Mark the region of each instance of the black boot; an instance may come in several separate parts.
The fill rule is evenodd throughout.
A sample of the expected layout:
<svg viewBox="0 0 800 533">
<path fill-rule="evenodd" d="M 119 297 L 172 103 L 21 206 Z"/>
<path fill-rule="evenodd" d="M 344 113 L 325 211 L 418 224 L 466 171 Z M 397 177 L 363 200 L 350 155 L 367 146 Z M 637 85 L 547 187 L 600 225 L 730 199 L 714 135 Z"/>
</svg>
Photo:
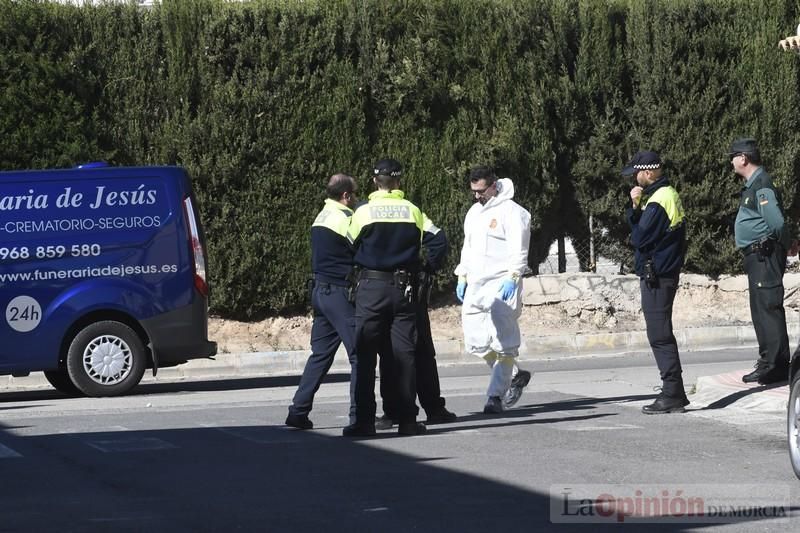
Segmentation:
<svg viewBox="0 0 800 533">
<path fill-rule="evenodd" d="M 503 406 L 502 401 L 499 396 L 492 396 L 488 398 L 487 402 L 484 407 L 483 414 L 502 414 L 503 410 Z"/>
<path fill-rule="evenodd" d="M 742 381 L 745 383 L 754 383 L 759 382 L 760 378 L 765 374 L 766 370 L 766 364 L 760 359 L 756 362 L 754 371 L 747 374 L 742 377 Z"/>
<path fill-rule="evenodd" d="M 427 413 L 426 425 L 434 424 L 449 423 L 453 422 L 457 420 L 457 415 L 451 412 L 442 406 L 432 411 Z"/>
<path fill-rule="evenodd" d="M 310 420 L 307 415 L 289 414 L 286 419 L 285 424 L 288 426 L 296 428 L 302 430 L 306 430 L 313 429 L 313 424 Z"/>
<path fill-rule="evenodd" d="M 765 371 L 760 374 L 757 380 L 759 384 L 764 385 L 787 382 L 789 378 L 789 370 L 788 365 L 780 365 L 768 371 Z"/>
<path fill-rule="evenodd" d="M 347 437 L 368 437 L 375 436 L 376 432 L 374 424 L 370 425 L 362 424 L 351 424 L 343 428 L 342 436 Z"/>
<path fill-rule="evenodd" d="M 426 433 L 426 427 L 423 423 L 417 422 L 400 422 L 398 425 L 398 435 L 404 436 L 408 436 L 421 435 Z"/>
<path fill-rule="evenodd" d="M 647 414 L 685 413 L 685 408 L 683 408 L 691 402 L 685 397 L 672 397 L 660 394 L 652 404 L 642 407 L 642 413 Z"/>
<path fill-rule="evenodd" d="M 392 418 L 385 414 L 380 417 L 376 419 L 375 426 L 376 430 L 387 430 L 392 428 L 395 422 Z"/>
</svg>

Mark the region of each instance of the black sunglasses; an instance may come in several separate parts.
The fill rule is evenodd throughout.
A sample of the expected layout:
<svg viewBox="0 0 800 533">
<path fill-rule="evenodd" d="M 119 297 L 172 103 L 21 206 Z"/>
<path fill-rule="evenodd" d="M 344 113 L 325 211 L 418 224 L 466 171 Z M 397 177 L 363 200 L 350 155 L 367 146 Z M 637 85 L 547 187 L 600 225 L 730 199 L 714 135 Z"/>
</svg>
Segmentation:
<svg viewBox="0 0 800 533">
<path fill-rule="evenodd" d="M 488 186 L 481 189 L 474 189 L 470 188 L 470 194 L 474 195 L 475 194 L 482 195 L 489 189 L 496 184 L 494 183 L 493 183 L 489 185 Z"/>
</svg>

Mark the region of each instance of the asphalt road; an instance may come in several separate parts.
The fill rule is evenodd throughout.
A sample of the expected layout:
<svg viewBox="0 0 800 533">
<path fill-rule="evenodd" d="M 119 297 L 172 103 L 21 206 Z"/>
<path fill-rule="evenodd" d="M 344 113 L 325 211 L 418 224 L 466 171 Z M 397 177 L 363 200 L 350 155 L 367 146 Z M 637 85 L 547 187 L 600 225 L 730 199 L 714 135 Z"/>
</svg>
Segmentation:
<svg viewBox="0 0 800 533">
<path fill-rule="evenodd" d="M 496 417 L 481 414 L 488 371 L 482 364 L 442 368 L 442 386 L 450 408 L 461 416 L 456 423 L 430 427 L 427 435 L 409 438 L 382 431 L 375 439 L 349 440 L 339 436 L 346 421 L 347 376 L 333 375 L 320 389 L 313 414 L 314 431 L 297 431 L 281 426 L 298 378 L 294 377 L 144 384 L 130 397 L 105 399 L 67 398 L 50 391 L 0 393 L 0 531 L 398 531 L 594 531 L 615 528 L 624 514 L 577 516 L 592 507 L 575 505 L 579 493 L 633 495 L 635 491 L 666 490 L 671 495 L 700 495 L 709 503 L 720 497 L 755 507 L 777 506 L 792 517 L 747 516 L 729 524 L 702 524 L 684 517 L 648 526 L 648 531 L 793 531 L 800 522 L 799 483 L 788 464 L 783 413 L 740 413 L 726 409 L 695 409 L 683 415 L 645 416 L 639 408 L 652 400 L 658 375 L 648 355 L 528 362 L 536 375 L 516 409 Z M 750 366 L 752 355 L 747 350 L 683 354 L 687 386 L 697 377 Z"/>
</svg>

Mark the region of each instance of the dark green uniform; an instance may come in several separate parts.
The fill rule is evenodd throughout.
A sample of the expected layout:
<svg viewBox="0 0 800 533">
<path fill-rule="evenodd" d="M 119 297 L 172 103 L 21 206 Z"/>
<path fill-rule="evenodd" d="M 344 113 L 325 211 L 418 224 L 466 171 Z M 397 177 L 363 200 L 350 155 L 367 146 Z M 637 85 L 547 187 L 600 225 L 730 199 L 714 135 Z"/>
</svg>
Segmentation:
<svg viewBox="0 0 800 533">
<path fill-rule="evenodd" d="M 762 375 L 776 376 L 788 372 L 789 346 L 783 302 L 784 295 L 783 276 L 786 265 L 787 236 L 785 231 L 780 194 L 775 190 L 771 177 L 760 166 L 746 182 L 742 192 L 734 229 L 736 245 L 744 255 L 744 268 L 748 278 L 751 315 L 759 347 L 759 358 L 756 370 Z"/>
</svg>

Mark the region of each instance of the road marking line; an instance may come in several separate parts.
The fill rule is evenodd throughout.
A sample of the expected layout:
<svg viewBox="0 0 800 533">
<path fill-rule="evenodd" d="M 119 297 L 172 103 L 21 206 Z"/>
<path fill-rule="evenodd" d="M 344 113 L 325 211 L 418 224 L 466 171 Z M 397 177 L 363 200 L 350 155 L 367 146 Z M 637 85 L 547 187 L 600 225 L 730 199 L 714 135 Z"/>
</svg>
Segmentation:
<svg viewBox="0 0 800 533">
<path fill-rule="evenodd" d="M 175 445 L 154 437 L 138 438 L 130 438 L 106 440 L 85 441 L 86 444 L 105 453 L 110 453 L 172 449 L 178 448 Z"/>
<path fill-rule="evenodd" d="M 644 429 L 644 427 L 640 426 L 625 424 L 619 424 L 621 425 L 605 426 L 585 426 L 565 427 L 561 427 L 555 426 L 559 429 L 566 431 L 605 431 L 610 430 L 633 429 Z"/>
<path fill-rule="evenodd" d="M 269 431 L 269 435 L 259 436 L 255 436 L 251 434 L 251 430 L 241 430 L 215 426 L 211 424 L 201 423 L 200 426 L 212 429 L 231 436 L 244 440 L 258 444 L 290 444 L 304 442 L 300 439 L 290 438 L 275 438 L 274 430 Z M 254 426 L 253 429 L 264 431 L 266 428 Z"/>
<path fill-rule="evenodd" d="M 22 455 L 10 448 L 0 444 L 0 458 L 7 458 L 22 457 Z"/>
<path fill-rule="evenodd" d="M 152 520 L 155 518 L 153 517 L 139 515 L 128 517 L 105 517 L 91 518 L 87 519 L 88 522 L 99 523 L 128 522 L 133 521 L 148 520 Z"/>
<path fill-rule="evenodd" d="M 706 410 L 694 409 L 686 412 L 695 416 L 703 418 L 716 420 L 739 426 L 746 426 L 759 423 L 773 423 L 777 420 L 785 419 L 786 414 L 776 413 L 772 414 L 756 412 L 754 413 L 739 409 L 733 410 L 718 409 Z"/>
<path fill-rule="evenodd" d="M 446 437 L 452 437 L 465 435 L 470 434 L 481 434 L 481 431 L 477 429 L 461 429 L 453 428 L 443 432 L 435 432 L 427 433 L 423 435 L 427 438 Z"/>
</svg>

